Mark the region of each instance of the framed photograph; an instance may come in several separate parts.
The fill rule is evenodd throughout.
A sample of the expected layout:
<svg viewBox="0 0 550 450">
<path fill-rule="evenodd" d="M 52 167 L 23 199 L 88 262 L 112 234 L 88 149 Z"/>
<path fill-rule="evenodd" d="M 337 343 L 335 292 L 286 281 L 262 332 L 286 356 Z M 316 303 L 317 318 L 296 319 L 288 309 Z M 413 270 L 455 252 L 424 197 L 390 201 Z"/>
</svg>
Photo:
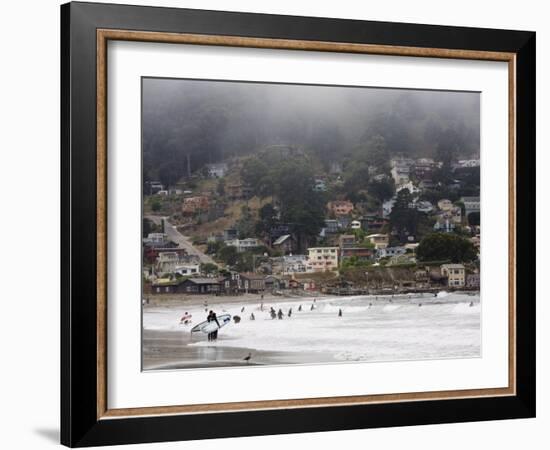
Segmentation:
<svg viewBox="0 0 550 450">
<path fill-rule="evenodd" d="M 73 447 L 535 417 L 535 33 L 531 32 L 70 2 L 61 7 L 62 216 L 61 443 Z"/>
</svg>

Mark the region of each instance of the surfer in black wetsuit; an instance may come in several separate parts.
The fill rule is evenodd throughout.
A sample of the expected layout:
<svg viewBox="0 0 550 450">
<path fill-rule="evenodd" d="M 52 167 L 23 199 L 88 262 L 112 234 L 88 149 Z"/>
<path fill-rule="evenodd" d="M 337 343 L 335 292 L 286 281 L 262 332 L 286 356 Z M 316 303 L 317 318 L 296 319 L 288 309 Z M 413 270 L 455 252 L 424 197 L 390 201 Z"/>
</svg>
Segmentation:
<svg viewBox="0 0 550 450">
<path fill-rule="evenodd" d="M 278 319 L 281 320 L 283 319 L 283 314 L 282 309 L 279 309 L 278 313 L 277 314 Z"/>
<path fill-rule="evenodd" d="M 212 310 L 211 309 L 207 317 L 207 321 L 210 322 L 215 321 L 219 328 L 221 326 L 220 325 L 217 319 L 217 317 L 214 311 Z M 208 339 L 209 341 L 213 341 L 217 339 L 218 330 L 216 329 L 215 331 L 208 333 Z"/>
</svg>

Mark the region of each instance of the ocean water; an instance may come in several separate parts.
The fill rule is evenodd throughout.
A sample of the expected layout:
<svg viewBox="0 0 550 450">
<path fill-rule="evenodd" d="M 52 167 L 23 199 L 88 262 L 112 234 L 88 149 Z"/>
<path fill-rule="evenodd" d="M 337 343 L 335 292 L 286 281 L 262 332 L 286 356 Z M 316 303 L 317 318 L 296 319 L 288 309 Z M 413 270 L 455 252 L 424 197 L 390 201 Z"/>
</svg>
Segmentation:
<svg viewBox="0 0 550 450">
<path fill-rule="evenodd" d="M 192 342 L 184 344 L 193 347 L 228 347 L 277 352 L 287 352 L 329 355 L 339 361 L 382 361 L 479 357 L 481 350 L 481 308 L 479 295 L 440 292 L 437 296 L 429 295 L 395 298 L 367 296 L 321 298 L 313 302 L 313 298 L 295 299 L 265 300 L 263 312 L 259 304 L 235 303 L 213 307 L 217 314 L 227 313 L 242 317 L 239 324 L 232 322 L 219 330 L 219 338 L 215 343 L 209 342 L 202 333 L 194 333 Z M 193 325 L 205 320 L 206 314 L 202 305 L 186 307 L 148 308 L 144 310 L 143 324 L 145 329 L 161 331 L 176 331 L 187 335 Z M 269 312 L 270 307 L 284 312 L 284 319 L 271 319 Z M 192 315 L 192 325 L 180 325 L 180 319 L 186 311 Z M 288 318 L 288 312 L 291 307 L 292 315 Z M 252 312 L 256 320 L 249 319 Z M 297 310 L 301 303 L 302 311 Z M 341 309 L 342 316 L 337 315 Z"/>
</svg>

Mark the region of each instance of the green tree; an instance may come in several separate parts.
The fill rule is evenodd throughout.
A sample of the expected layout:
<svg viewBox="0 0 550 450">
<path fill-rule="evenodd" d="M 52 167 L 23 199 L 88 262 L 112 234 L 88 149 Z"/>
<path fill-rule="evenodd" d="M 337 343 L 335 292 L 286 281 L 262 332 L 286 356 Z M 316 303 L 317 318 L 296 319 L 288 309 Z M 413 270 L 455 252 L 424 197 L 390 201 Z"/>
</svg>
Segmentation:
<svg viewBox="0 0 550 450">
<path fill-rule="evenodd" d="M 472 212 L 467 217 L 469 226 L 479 226 L 480 224 L 480 212 Z"/>
<path fill-rule="evenodd" d="M 200 265 L 200 272 L 208 275 L 214 275 L 218 273 L 218 266 L 212 263 L 204 263 Z"/>
<path fill-rule="evenodd" d="M 255 226 L 256 233 L 263 236 L 268 236 L 273 227 L 279 223 L 277 212 L 272 203 L 267 203 L 260 208 L 259 213 L 259 218 Z"/>
<path fill-rule="evenodd" d="M 157 199 L 156 199 L 151 203 L 151 207 L 152 211 L 156 212 L 160 211 L 162 206 L 160 201 Z"/>
<path fill-rule="evenodd" d="M 420 261 L 436 261 L 449 260 L 454 263 L 471 262 L 477 258 L 477 253 L 473 244 L 466 238 L 450 233 L 432 233 L 421 240 L 416 252 L 417 256 Z"/>
<path fill-rule="evenodd" d="M 229 266 L 235 265 L 239 258 L 239 254 L 235 246 L 222 246 L 217 253 L 217 258 L 225 264 Z"/>
<path fill-rule="evenodd" d="M 410 206 L 414 199 L 408 189 L 403 189 L 398 192 L 395 203 L 390 214 L 390 230 L 396 233 L 399 241 L 402 243 L 407 241 L 408 236 L 414 236 L 418 239 L 430 230 L 429 220 L 425 213 L 420 212 L 415 208 Z"/>
<path fill-rule="evenodd" d="M 247 206 L 242 206 L 241 211 L 241 216 L 235 225 L 239 238 L 242 239 L 250 237 L 254 234 L 255 225 L 254 218 L 252 214 L 251 209 Z"/>
<path fill-rule="evenodd" d="M 314 176 L 311 161 L 306 157 L 297 155 L 280 159 L 268 154 L 263 156 L 262 162 L 256 157 L 249 159 L 242 172 L 243 180 L 248 180 L 264 196 L 272 195 L 278 209 L 281 222 L 289 224 L 297 237 L 299 250 L 303 252 L 309 243 L 315 240 L 324 224 L 325 206 L 325 199 L 323 193 L 314 191 Z M 262 227 L 264 232 L 274 218 L 273 211 L 268 207 L 263 212 Z M 253 224 L 252 218 L 246 217 L 247 225 Z M 253 173 L 253 169 L 257 169 L 258 173 Z M 245 220 L 244 216 L 239 223 Z"/>
<path fill-rule="evenodd" d="M 395 192 L 395 184 L 392 178 L 387 177 L 381 180 L 374 180 L 369 183 L 368 187 L 368 191 L 371 196 L 374 197 L 379 204 L 382 204 L 383 202 L 392 198 Z"/>
<path fill-rule="evenodd" d="M 155 232 L 156 228 L 155 224 L 150 219 L 144 218 L 143 217 L 142 233 L 142 237 L 147 237 L 150 233 Z"/>
</svg>

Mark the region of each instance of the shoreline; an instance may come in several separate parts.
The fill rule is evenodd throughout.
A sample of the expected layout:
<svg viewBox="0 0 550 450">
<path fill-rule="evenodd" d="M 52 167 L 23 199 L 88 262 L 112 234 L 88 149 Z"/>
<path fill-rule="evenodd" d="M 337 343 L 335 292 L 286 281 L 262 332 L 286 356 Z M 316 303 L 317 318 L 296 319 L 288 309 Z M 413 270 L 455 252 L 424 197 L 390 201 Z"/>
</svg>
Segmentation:
<svg viewBox="0 0 550 450">
<path fill-rule="evenodd" d="M 444 299 L 451 294 L 460 294 L 474 297 L 480 295 L 480 291 L 464 290 L 455 290 L 451 291 L 441 290 L 435 293 L 433 292 L 423 292 L 392 294 L 366 294 L 332 295 L 324 293 L 305 293 L 308 295 L 276 295 L 269 293 L 265 293 L 262 301 L 261 294 L 223 295 L 200 295 L 168 294 L 156 296 L 148 296 L 149 303 L 143 303 L 143 310 L 157 307 L 202 306 L 206 303 L 209 306 L 215 305 L 248 304 L 264 304 L 285 302 L 303 302 L 310 301 L 314 299 L 321 300 L 332 299 L 336 302 L 338 299 L 345 300 L 353 297 L 358 298 L 370 297 L 373 302 L 383 302 L 401 304 L 413 299 L 421 299 L 427 303 L 436 303 L 433 301 L 445 302 Z M 438 296 L 444 292 L 446 296 Z"/>
</svg>

